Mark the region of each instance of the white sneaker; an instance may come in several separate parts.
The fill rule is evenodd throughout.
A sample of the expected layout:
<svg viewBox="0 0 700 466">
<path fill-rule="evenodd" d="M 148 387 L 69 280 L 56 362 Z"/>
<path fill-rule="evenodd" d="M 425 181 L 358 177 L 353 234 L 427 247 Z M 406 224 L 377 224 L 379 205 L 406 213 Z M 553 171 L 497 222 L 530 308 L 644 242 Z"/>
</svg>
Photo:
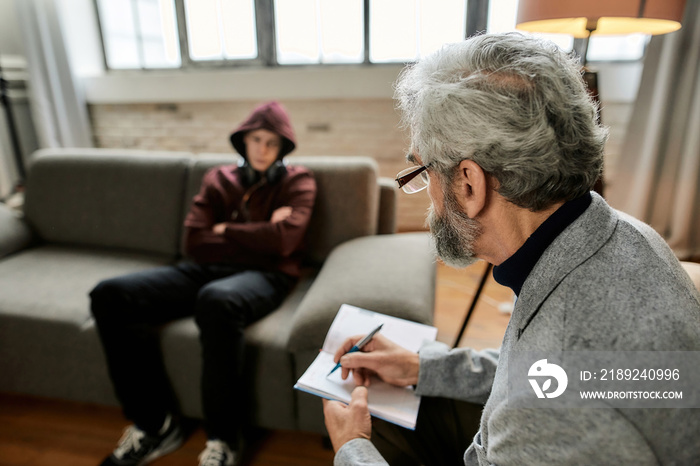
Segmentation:
<svg viewBox="0 0 700 466">
<path fill-rule="evenodd" d="M 183 441 L 183 434 L 178 424 L 174 422 L 172 416 L 168 415 L 163 426 L 156 436 L 150 436 L 134 425 L 127 427 L 116 448 L 112 454 L 103 461 L 102 466 L 140 466 L 148 463 L 179 448 Z"/>
<path fill-rule="evenodd" d="M 208 440 L 205 449 L 199 456 L 199 466 L 235 466 L 237 459 L 237 454 L 231 450 L 229 446 L 224 442 L 220 440 Z"/>
</svg>

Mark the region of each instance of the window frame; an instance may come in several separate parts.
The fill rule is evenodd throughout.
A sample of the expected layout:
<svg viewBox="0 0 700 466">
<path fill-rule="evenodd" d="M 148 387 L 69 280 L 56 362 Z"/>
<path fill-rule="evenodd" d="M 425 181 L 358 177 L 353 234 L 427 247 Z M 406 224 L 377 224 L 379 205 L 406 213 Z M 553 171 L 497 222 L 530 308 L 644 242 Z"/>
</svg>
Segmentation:
<svg viewBox="0 0 700 466">
<path fill-rule="evenodd" d="M 142 38 L 137 35 L 140 66 L 135 68 L 110 68 L 107 59 L 105 37 L 101 20 L 98 0 L 93 0 L 98 31 L 101 42 L 102 57 L 105 69 L 112 73 L 137 73 L 142 72 L 212 70 L 261 67 L 270 68 L 374 66 L 392 66 L 407 62 L 371 62 L 370 57 L 370 0 L 363 0 L 363 19 L 364 57 L 362 62 L 354 63 L 327 63 L 283 64 L 277 63 L 276 50 L 276 39 L 274 9 L 274 0 L 254 0 L 258 57 L 250 59 L 240 59 L 194 60 L 190 58 L 185 9 L 185 0 L 174 0 L 180 56 L 180 67 L 144 67 Z M 488 24 L 489 0 L 466 0 L 466 37 L 486 31 Z M 583 43 L 583 39 L 575 39 L 573 50 L 580 54 Z M 601 63 L 633 63 L 639 60 L 606 60 Z"/>
</svg>

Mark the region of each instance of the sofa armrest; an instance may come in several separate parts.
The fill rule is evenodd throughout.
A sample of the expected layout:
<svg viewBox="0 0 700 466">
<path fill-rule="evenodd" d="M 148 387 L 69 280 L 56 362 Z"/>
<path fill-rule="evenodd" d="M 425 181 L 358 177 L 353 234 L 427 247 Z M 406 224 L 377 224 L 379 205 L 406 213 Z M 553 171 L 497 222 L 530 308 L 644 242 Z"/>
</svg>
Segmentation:
<svg viewBox="0 0 700 466">
<path fill-rule="evenodd" d="M 379 177 L 378 182 L 380 191 L 379 202 L 378 220 L 377 225 L 377 235 L 396 233 L 397 229 L 397 199 L 398 189 L 395 180 L 385 177 Z"/>
<path fill-rule="evenodd" d="M 291 352 L 320 349 L 333 320 L 341 305 L 345 303 L 371 310 L 431 325 L 433 319 L 436 269 L 435 254 L 427 233 L 406 233 L 363 237 L 346 242 L 334 249 L 324 264 L 318 276 L 295 312 L 287 348 Z"/>
<path fill-rule="evenodd" d="M 4 204 L 0 204 L 0 257 L 4 257 L 28 246 L 33 241 L 33 235 L 29 226 L 23 218 L 21 214 L 11 209 Z"/>
</svg>

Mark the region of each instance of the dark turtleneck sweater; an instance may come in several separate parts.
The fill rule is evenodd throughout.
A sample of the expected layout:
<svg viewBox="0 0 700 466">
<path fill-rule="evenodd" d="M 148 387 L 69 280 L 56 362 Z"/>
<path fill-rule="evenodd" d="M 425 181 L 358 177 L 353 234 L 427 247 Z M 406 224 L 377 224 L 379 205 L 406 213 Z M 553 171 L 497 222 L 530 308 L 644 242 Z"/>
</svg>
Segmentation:
<svg viewBox="0 0 700 466">
<path fill-rule="evenodd" d="M 555 239 L 560 234 L 584 212 L 592 202 L 591 193 L 587 193 L 565 203 L 544 221 L 516 252 L 501 264 L 494 267 L 493 272 L 494 279 L 500 284 L 511 288 L 515 294 L 519 295 L 524 283 L 537 262 L 544 252 Z"/>
</svg>

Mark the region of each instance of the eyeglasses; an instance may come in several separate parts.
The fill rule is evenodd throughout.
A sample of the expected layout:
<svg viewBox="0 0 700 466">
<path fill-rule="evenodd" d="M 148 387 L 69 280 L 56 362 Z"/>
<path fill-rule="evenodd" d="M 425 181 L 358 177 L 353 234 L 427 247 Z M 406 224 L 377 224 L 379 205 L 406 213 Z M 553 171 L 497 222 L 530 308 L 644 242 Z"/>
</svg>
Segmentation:
<svg viewBox="0 0 700 466">
<path fill-rule="evenodd" d="M 403 191 L 408 194 L 412 194 L 420 191 L 426 188 L 429 183 L 429 178 L 427 170 L 431 164 L 429 164 L 418 167 L 410 167 L 398 173 L 395 180 Z"/>
</svg>

